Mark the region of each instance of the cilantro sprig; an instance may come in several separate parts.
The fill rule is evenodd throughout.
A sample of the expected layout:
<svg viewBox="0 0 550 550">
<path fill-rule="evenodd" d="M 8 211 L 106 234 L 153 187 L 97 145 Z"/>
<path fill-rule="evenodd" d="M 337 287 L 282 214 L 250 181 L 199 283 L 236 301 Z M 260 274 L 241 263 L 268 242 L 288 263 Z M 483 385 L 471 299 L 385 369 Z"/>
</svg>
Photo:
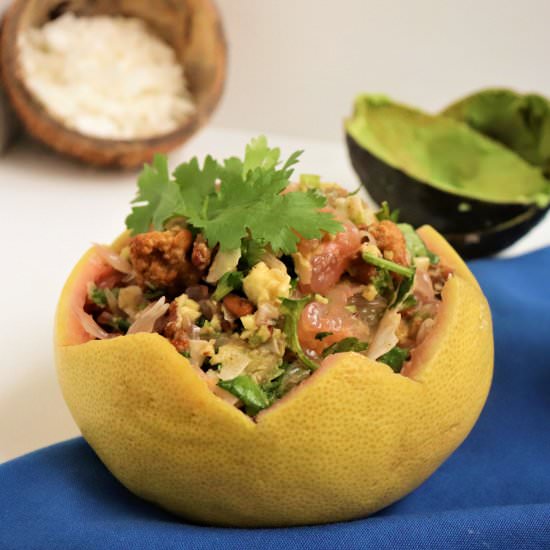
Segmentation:
<svg viewBox="0 0 550 550">
<path fill-rule="evenodd" d="M 218 246 L 222 250 L 233 250 L 239 248 L 244 240 L 252 240 L 262 246 L 269 245 L 275 253 L 291 254 L 297 251 L 297 243 L 301 237 L 309 239 L 322 237 L 323 232 L 334 234 L 342 230 L 342 225 L 328 212 L 319 211 L 326 205 L 326 198 L 313 190 L 284 193 L 302 151 L 294 152 L 284 163 L 280 163 L 280 149 L 270 148 L 265 137 L 261 136 L 248 143 L 243 160 L 233 156 L 220 163 L 208 155 L 201 166 L 196 157 L 178 166 L 170 177 L 166 157 L 157 155 L 152 164 L 145 167 L 138 180 L 138 193 L 133 202 L 132 212 L 126 220 L 126 224 L 133 234 L 146 232 L 151 229 L 162 230 L 170 218 L 183 217 L 194 228 L 204 234 L 210 247 Z"/>
<path fill-rule="evenodd" d="M 362 252 L 362 258 L 365 262 L 375 266 L 398 274 L 407 278 L 411 278 L 414 276 L 415 268 L 403 266 L 387 259 L 378 257 L 372 254 L 367 252 Z"/>
</svg>

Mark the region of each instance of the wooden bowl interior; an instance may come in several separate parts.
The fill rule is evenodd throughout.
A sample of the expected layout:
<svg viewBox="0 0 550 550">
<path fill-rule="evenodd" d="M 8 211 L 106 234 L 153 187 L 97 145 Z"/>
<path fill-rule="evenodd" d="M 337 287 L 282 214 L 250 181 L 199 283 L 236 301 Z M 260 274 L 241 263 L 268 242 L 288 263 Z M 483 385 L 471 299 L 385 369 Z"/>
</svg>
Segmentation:
<svg viewBox="0 0 550 550">
<path fill-rule="evenodd" d="M 16 0 L 4 23 L 2 44 L 11 50 L 2 60 L 3 75 L 8 91 L 17 110 L 31 133 L 57 150 L 96 164 L 116 164 L 128 166 L 135 166 L 150 158 L 154 151 L 166 151 L 183 142 L 202 125 L 217 105 L 223 89 L 226 63 L 226 44 L 218 14 L 211 0 Z M 47 113 L 25 86 L 17 57 L 17 35 L 29 27 L 38 27 L 68 11 L 80 15 L 119 15 L 137 17 L 145 21 L 154 32 L 174 48 L 178 61 L 183 65 L 188 87 L 196 107 L 196 112 L 183 122 L 181 127 L 169 134 L 143 139 L 125 141 L 102 139 L 86 136 L 65 127 Z M 107 151 L 113 144 L 117 145 L 114 151 Z M 139 152 L 140 146 L 145 149 L 142 156 Z M 94 148 L 102 151 L 99 155 L 95 154 Z M 124 159 L 125 147 L 129 152 Z M 77 140 L 70 146 L 69 140 Z"/>
</svg>

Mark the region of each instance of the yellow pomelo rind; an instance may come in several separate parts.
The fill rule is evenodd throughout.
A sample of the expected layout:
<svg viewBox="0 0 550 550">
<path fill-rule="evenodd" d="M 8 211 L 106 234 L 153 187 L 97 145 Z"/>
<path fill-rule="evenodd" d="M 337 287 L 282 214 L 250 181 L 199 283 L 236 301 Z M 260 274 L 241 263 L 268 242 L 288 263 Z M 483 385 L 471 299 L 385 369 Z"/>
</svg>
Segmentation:
<svg viewBox="0 0 550 550">
<path fill-rule="evenodd" d="M 407 376 L 394 373 L 389 367 L 354 353 L 337 354 L 311 377 L 274 406 L 260 414 L 256 422 L 213 394 L 200 374 L 164 338 L 156 334 L 139 334 L 66 346 L 71 333 L 66 327 L 74 296 L 90 257 L 86 255 L 68 280 L 58 307 L 56 358 L 60 383 L 70 411 L 84 436 L 112 473 L 132 492 L 192 521 L 212 524 L 238 526 L 278 526 L 329 522 L 366 516 L 399 499 L 423 482 L 463 441 L 479 416 L 491 384 L 493 360 L 492 328 L 489 307 L 470 271 L 444 240 L 430 228 L 423 228 L 421 237 L 455 269 L 456 275 L 444 287 L 442 309 L 434 329 L 416 352 Z"/>
</svg>

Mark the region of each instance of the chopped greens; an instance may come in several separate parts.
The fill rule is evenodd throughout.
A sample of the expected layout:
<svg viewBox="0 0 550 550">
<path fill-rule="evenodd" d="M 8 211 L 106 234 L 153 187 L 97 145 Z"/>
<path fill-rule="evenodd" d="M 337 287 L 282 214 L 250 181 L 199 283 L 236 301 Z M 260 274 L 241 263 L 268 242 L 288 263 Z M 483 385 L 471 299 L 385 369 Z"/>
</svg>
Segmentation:
<svg viewBox="0 0 550 550">
<path fill-rule="evenodd" d="M 260 243 L 252 239 L 243 239 L 241 246 L 241 259 L 239 265 L 248 270 L 252 268 L 255 264 L 259 262 L 266 251 L 266 247 Z"/>
<path fill-rule="evenodd" d="M 311 372 L 310 370 L 300 365 L 292 364 L 291 365 L 283 364 L 280 368 L 284 368 L 284 372 L 277 378 L 268 384 L 264 385 L 263 388 L 271 401 L 273 401 L 281 397 L 301 382 L 310 376 Z"/>
<path fill-rule="evenodd" d="M 320 211 L 326 204 L 326 198 L 313 190 L 284 193 L 301 152 L 297 151 L 279 168 L 280 149 L 270 149 L 264 136 L 252 140 L 247 146 L 244 161 L 232 156 L 221 164 L 209 156 L 201 168 L 196 158 L 182 164 L 174 171 L 174 180 L 169 176 L 166 157 L 157 155 L 152 166 L 145 167 L 138 181 L 138 194 L 133 203 L 132 213 L 127 217 L 126 224 L 133 234 L 145 232 L 151 227 L 161 229 L 169 218 L 184 216 L 192 227 L 201 231 L 212 248 L 219 244 L 220 250 L 232 250 L 240 247 L 243 240 L 251 238 L 259 243 L 269 244 L 274 253 L 294 253 L 299 239 L 298 234 L 307 239 L 318 238 L 325 232 L 334 234 L 342 230 L 342 224 L 329 213 Z"/>
<path fill-rule="evenodd" d="M 405 361 L 409 358 L 410 354 L 409 350 L 396 346 L 376 360 L 381 362 L 391 367 L 396 373 L 400 372 Z"/>
<path fill-rule="evenodd" d="M 375 266 L 398 274 L 408 278 L 412 278 L 415 272 L 414 268 L 410 267 L 403 266 L 391 261 L 384 258 L 381 258 L 367 252 L 362 252 L 362 258 L 365 262 Z"/>
<path fill-rule="evenodd" d="M 410 294 L 401 302 L 401 306 L 400 308 L 401 310 L 405 310 L 410 308 L 416 306 L 418 302 L 417 298 L 412 294 Z"/>
<path fill-rule="evenodd" d="M 380 210 L 376 212 L 376 218 L 380 221 L 388 220 L 397 223 L 399 216 L 399 208 L 391 212 L 388 203 L 385 201 L 383 201 Z"/>
<path fill-rule="evenodd" d="M 368 343 L 364 342 L 360 342 L 357 338 L 353 337 L 347 337 L 334 343 L 326 348 L 325 349 L 322 354 L 323 357 L 326 357 L 331 354 L 346 352 L 360 352 L 365 351 L 368 347 Z"/>
<path fill-rule="evenodd" d="M 376 290 L 378 294 L 382 296 L 386 296 L 389 292 L 393 293 L 394 287 L 393 280 L 390 273 L 385 269 L 379 269 L 373 278 L 372 283 Z"/>
<path fill-rule="evenodd" d="M 253 378 L 249 375 L 239 375 L 234 379 L 225 381 L 221 379 L 218 383 L 219 386 L 237 397 L 246 405 L 248 413 L 254 415 L 261 410 L 269 406 L 270 402 L 267 395 Z"/>
<path fill-rule="evenodd" d="M 398 226 L 405 238 L 407 248 L 412 258 L 419 257 L 428 257 L 431 264 L 437 264 L 439 261 L 439 257 L 435 254 L 428 250 L 421 238 L 410 224 L 400 223 Z"/>
<path fill-rule="evenodd" d="M 327 337 L 332 335 L 334 333 L 326 331 L 324 332 L 320 332 L 315 335 L 315 339 L 318 340 L 322 340 Z"/>
<path fill-rule="evenodd" d="M 408 278 L 403 279 L 396 291 L 394 299 L 390 304 L 389 308 L 396 307 L 403 303 L 405 299 L 409 298 L 414 282 L 414 273 L 413 276 Z"/>
<path fill-rule="evenodd" d="M 225 273 L 218 282 L 215 290 L 212 296 L 213 300 L 219 301 L 234 290 L 239 290 L 242 288 L 243 274 L 238 271 L 234 271 Z"/>
<path fill-rule="evenodd" d="M 389 304 L 388 307 L 393 308 L 400 306 L 400 309 L 405 309 L 412 306 L 415 300 L 414 296 L 410 293 L 414 284 L 414 274 L 416 270 L 413 266 L 412 268 L 406 268 L 411 269 L 413 274 L 412 276 L 405 278 L 398 284 L 392 279 L 390 270 L 379 268 L 372 280 L 372 283 L 379 294 L 387 299 Z"/>
<path fill-rule="evenodd" d="M 157 288 L 154 285 L 148 284 L 143 292 L 143 294 L 146 299 L 151 301 L 156 300 L 164 295 L 165 293 L 163 289 Z"/>
<path fill-rule="evenodd" d="M 110 320 L 108 324 L 114 330 L 122 333 L 126 333 L 131 325 L 130 321 L 126 318 L 121 317 L 117 316 L 113 316 Z"/>
<path fill-rule="evenodd" d="M 282 299 L 281 310 L 285 317 L 284 326 L 284 332 L 287 338 L 287 345 L 298 357 L 301 362 L 309 369 L 314 371 L 320 366 L 307 356 L 303 350 L 298 337 L 298 325 L 303 308 L 312 301 L 313 296 L 307 296 L 299 300 L 295 300 L 284 298 Z"/>
<path fill-rule="evenodd" d="M 105 292 L 103 289 L 101 289 L 94 285 L 94 286 L 89 289 L 88 295 L 91 301 L 98 306 L 103 307 L 107 306 L 107 300 Z"/>
<path fill-rule="evenodd" d="M 283 396 L 283 381 L 285 380 L 285 376 L 289 371 L 292 367 L 287 363 L 282 363 L 279 367 L 279 369 L 274 377 L 269 381 L 261 385 L 261 388 L 269 399 L 270 403 L 279 398 Z"/>
</svg>

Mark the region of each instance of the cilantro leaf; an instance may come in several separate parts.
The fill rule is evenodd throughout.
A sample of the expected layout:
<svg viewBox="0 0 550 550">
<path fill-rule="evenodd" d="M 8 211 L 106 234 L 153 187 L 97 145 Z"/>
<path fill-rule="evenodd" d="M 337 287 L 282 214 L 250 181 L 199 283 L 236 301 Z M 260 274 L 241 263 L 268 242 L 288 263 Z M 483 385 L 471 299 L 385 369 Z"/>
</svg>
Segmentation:
<svg viewBox="0 0 550 550">
<path fill-rule="evenodd" d="M 396 346 L 376 360 L 383 363 L 391 367 L 396 373 L 400 372 L 405 361 L 409 359 L 410 353 L 408 349 L 402 348 Z"/>
<path fill-rule="evenodd" d="M 307 296 L 301 299 L 297 300 L 282 298 L 281 311 L 285 317 L 283 330 L 287 339 L 287 346 L 297 355 L 299 360 L 310 370 L 315 370 L 320 366 L 309 358 L 302 349 L 298 336 L 298 325 L 303 308 L 312 301 L 313 296 Z"/>
<path fill-rule="evenodd" d="M 233 271 L 231 272 L 226 272 L 220 279 L 217 284 L 217 287 L 212 295 L 212 299 L 216 301 L 220 301 L 222 299 L 228 294 L 234 290 L 238 290 L 242 287 L 243 275 L 240 271 Z"/>
<path fill-rule="evenodd" d="M 186 217 L 195 226 L 200 227 L 200 223 L 204 221 L 204 207 L 207 202 L 208 197 L 216 191 L 215 185 L 221 171 L 219 164 L 211 156 L 207 156 L 201 169 L 198 159 L 194 157 L 187 163 L 180 164 L 176 169 L 174 174 L 181 198 L 181 202 L 178 213 Z"/>
<path fill-rule="evenodd" d="M 256 414 L 261 410 L 269 406 L 270 402 L 267 395 L 253 378 L 249 375 L 240 375 L 233 379 L 225 381 L 221 379 L 218 383 L 219 386 L 239 398 L 247 407 L 247 413 Z"/>
<path fill-rule="evenodd" d="M 240 185 L 228 185 L 222 181 L 220 192 L 211 198 L 207 213 L 207 222 L 197 224 L 202 228 L 211 248 L 219 244 L 221 250 L 228 250 L 240 247 L 242 240 L 250 234 L 254 240 L 270 244 L 273 251 L 288 254 L 295 253 L 299 239 L 295 232 L 308 239 L 321 237 L 323 231 L 335 233 L 342 229 L 341 223 L 335 220 L 329 212 L 318 212 L 326 203 L 326 198 L 311 192 L 294 192 L 283 195 L 279 194 L 286 186 L 289 181 L 276 178 L 276 172 L 263 173 L 252 172 L 250 177 Z"/>
<path fill-rule="evenodd" d="M 264 248 L 269 245 L 274 253 L 294 253 L 300 236 L 307 239 L 322 237 L 323 232 L 334 234 L 342 230 L 342 225 L 329 212 L 319 212 L 326 203 L 326 198 L 313 190 L 282 194 L 288 185 L 294 166 L 298 161 L 302 151 L 295 151 L 283 164 L 279 164 L 280 152 L 279 148 L 270 148 L 265 137 L 261 136 L 254 139 L 247 145 L 244 160 L 232 156 L 220 163 L 208 155 L 201 167 L 196 157 L 176 168 L 173 179 L 169 175 L 166 156 L 156 155 L 152 165 L 146 165 L 138 179 L 138 193 L 133 203 L 132 212 L 126 220 L 127 227 L 135 234 L 148 231 L 152 227 L 160 231 L 168 219 L 175 216 L 185 217 L 192 228 L 203 232 L 211 247 L 219 246 L 222 251 L 238 249 L 244 241 L 251 239 Z"/>
<path fill-rule="evenodd" d="M 259 136 L 252 139 L 250 143 L 246 146 L 245 153 L 244 162 L 242 166 L 242 172 L 244 178 L 249 172 L 258 168 L 265 170 L 272 170 L 278 163 L 280 155 L 280 148 L 269 149 L 266 136 Z"/>
<path fill-rule="evenodd" d="M 168 170 L 167 156 L 161 155 L 155 155 L 152 165 L 146 165 L 138 178 L 138 192 L 136 197 L 132 202 L 133 206 L 131 214 L 126 219 L 126 225 L 133 234 L 148 232 L 152 226 L 156 230 L 162 229 L 165 221 L 176 213 L 180 200 L 179 189 L 171 179 Z"/>
<path fill-rule="evenodd" d="M 439 261 L 439 257 L 435 254 L 428 250 L 421 238 L 410 224 L 400 223 L 398 226 L 405 238 L 407 248 L 411 257 L 428 257 L 431 264 L 437 264 Z"/>
<path fill-rule="evenodd" d="M 321 178 L 319 175 L 309 174 L 301 174 L 299 180 L 300 184 L 306 186 L 313 188 L 317 188 L 320 186 L 321 182 Z"/>
<path fill-rule="evenodd" d="M 357 338 L 353 337 L 347 337 L 329 346 L 323 350 L 322 355 L 324 358 L 331 354 L 354 351 L 354 352 L 358 352 L 365 351 L 368 347 L 368 343 L 364 342 L 360 342 Z"/>
</svg>

